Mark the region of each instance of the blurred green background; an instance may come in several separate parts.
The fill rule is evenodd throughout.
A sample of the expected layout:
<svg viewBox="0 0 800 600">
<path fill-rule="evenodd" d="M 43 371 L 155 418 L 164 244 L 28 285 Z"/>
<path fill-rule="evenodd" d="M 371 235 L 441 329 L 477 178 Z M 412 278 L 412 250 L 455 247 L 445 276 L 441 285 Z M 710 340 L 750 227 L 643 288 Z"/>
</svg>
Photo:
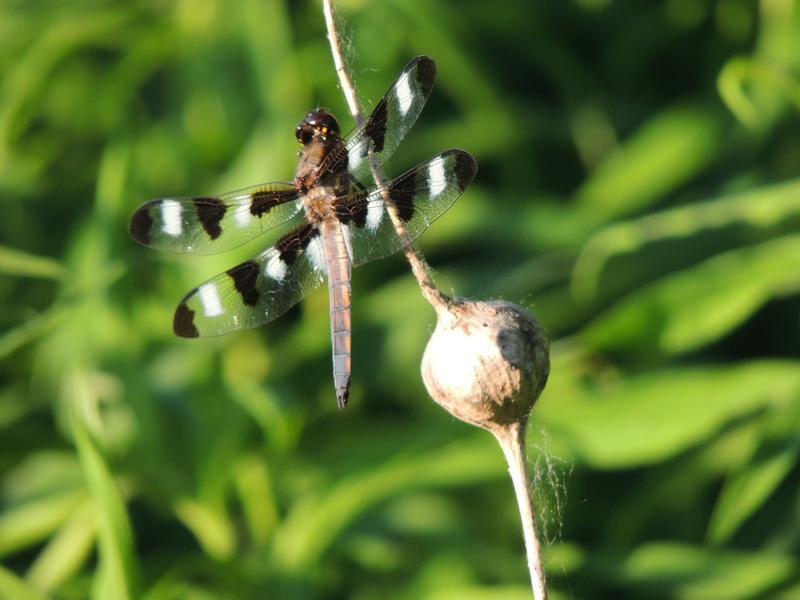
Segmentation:
<svg viewBox="0 0 800 600">
<path fill-rule="evenodd" d="M 127 238 L 126 222 L 135 206 L 150 197 L 217 193 L 292 176 L 297 148 L 292 129 L 310 107 L 328 105 L 349 129 L 317 1 L 3 1 L 0 13 L 0 598 L 20 599 L 405 598 L 526 598 L 530 595 L 516 505 L 500 452 L 490 435 L 457 422 L 431 402 L 420 380 L 419 361 L 435 320 L 401 256 L 370 264 L 354 273 L 354 371 L 351 403 L 338 413 L 332 389 L 326 292 L 322 290 L 267 327 L 204 341 L 178 340 L 171 333 L 171 313 L 185 291 L 259 250 L 258 242 L 219 257 L 179 257 L 143 250 Z M 419 241 L 446 292 L 520 302 L 534 311 L 552 335 L 552 377 L 530 420 L 529 453 L 547 540 L 546 561 L 552 598 L 800 598 L 800 351 L 800 3 L 790 0 L 385 1 L 341 0 L 348 56 L 363 103 L 371 108 L 411 56 L 426 53 L 439 63 L 439 81 L 427 108 L 385 170 L 394 175 L 450 146 L 468 148 L 481 165 L 475 183 Z"/>
</svg>

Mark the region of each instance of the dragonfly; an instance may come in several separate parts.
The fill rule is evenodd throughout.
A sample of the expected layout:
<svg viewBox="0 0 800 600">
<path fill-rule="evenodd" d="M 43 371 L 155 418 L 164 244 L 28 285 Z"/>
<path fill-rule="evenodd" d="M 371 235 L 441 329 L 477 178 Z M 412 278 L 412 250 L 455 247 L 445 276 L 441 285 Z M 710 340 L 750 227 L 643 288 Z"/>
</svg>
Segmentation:
<svg viewBox="0 0 800 600">
<path fill-rule="evenodd" d="M 193 288 L 179 303 L 172 322 L 175 335 L 186 338 L 208 337 L 260 326 L 278 317 L 327 280 L 328 284 L 334 384 L 338 408 L 344 408 L 349 396 L 351 369 L 351 268 L 395 253 L 405 247 L 387 212 L 393 207 L 410 240 L 414 240 L 451 206 L 472 181 L 478 168 L 475 159 L 463 149 L 449 149 L 382 185 L 376 185 L 370 165 L 381 165 L 390 157 L 422 111 L 436 80 L 436 64 L 429 56 L 418 56 L 409 62 L 366 120 L 344 137 L 335 117 L 323 107 L 310 111 L 294 130 L 301 148 L 293 182 L 265 183 L 218 196 L 160 198 L 148 201 L 135 210 L 129 222 L 129 234 L 138 243 L 157 250 L 201 254 L 225 252 L 264 234 L 264 251 Z"/>
</svg>

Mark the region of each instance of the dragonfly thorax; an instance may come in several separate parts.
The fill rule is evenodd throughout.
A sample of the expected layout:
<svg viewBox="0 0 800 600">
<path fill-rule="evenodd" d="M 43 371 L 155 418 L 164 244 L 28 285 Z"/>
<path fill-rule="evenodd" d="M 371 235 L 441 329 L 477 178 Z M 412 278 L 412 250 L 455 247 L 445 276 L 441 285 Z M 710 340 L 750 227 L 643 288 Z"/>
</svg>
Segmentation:
<svg viewBox="0 0 800 600">
<path fill-rule="evenodd" d="M 312 187 L 303 199 L 304 207 L 307 219 L 313 224 L 319 224 L 327 218 L 334 215 L 333 199 L 336 197 L 335 190 L 326 186 L 319 185 Z"/>
</svg>

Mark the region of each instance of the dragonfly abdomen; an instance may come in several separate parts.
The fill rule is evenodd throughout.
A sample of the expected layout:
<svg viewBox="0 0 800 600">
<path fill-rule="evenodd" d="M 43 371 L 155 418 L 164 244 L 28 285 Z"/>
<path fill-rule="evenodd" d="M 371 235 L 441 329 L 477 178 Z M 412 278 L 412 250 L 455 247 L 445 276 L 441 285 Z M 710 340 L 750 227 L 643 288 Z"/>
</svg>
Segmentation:
<svg viewBox="0 0 800 600">
<path fill-rule="evenodd" d="M 331 216 L 323 221 L 320 225 L 328 275 L 330 317 L 334 382 L 339 407 L 343 408 L 348 400 L 351 369 L 351 274 L 352 262 L 345 238 L 345 233 L 340 223 L 335 217 Z"/>
</svg>

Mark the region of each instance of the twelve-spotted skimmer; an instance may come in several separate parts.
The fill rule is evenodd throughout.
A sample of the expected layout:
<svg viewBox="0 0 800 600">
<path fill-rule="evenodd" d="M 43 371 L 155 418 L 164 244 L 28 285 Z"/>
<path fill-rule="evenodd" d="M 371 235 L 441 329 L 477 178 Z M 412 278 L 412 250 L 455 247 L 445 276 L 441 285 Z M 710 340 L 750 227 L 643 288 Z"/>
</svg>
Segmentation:
<svg viewBox="0 0 800 600">
<path fill-rule="evenodd" d="M 456 149 L 447 150 L 386 184 L 383 192 L 375 187 L 370 168 L 371 156 L 380 165 L 391 155 L 419 115 L 435 82 L 436 66 L 432 59 L 422 55 L 411 61 L 362 125 L 343 138 L 336 119 L 323 108 L 309 112 L 296 129 L 296 137 L 303 146 L 293 182 L 268 183 L 215 197 L 166 198 L 149 201 L 135 211 L 128 226 L 132 238 L 143 245 L 169 251 L 208 254 L 229 250 L 271 230 L 281 233 L 272 237 L 274 244 L 247 261 L 199 285 L 180 302 L 174 316 L 174 333 L 185 338 L 212 336 L 261 325 L 281 315 L 328 278 L 334 381 L 339 408 L 348 400 L 351 366 L 351 268 L 390 255 L 403 247 L 389 217 L 383 194 L 387 192 L 411 239 L 416 238 L 455 201 L 473 179 L 478 165 L 469 153 Z"/>
</svg>

